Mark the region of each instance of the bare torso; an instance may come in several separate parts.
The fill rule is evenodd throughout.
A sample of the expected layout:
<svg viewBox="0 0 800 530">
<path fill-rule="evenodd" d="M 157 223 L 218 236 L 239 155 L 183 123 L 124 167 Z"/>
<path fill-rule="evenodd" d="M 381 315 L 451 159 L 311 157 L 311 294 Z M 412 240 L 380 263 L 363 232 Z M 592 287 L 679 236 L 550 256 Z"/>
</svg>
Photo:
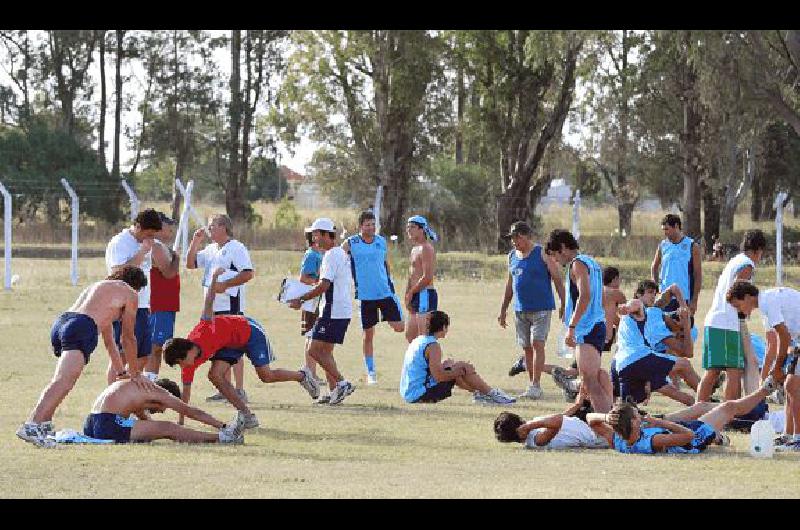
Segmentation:
<svg viewBox="0 0 800 530">
<path fill-rule="evenodd" d="M 98 397 L 92 406 L 91 413 L 112 413 L 127 416 L 131 414 L 144 411 L 155 403 L 150 397 L 149 393 L 141 389 L 135 382 L 128 380 L 122 380 L 115 382 L 107 387 Z"/>
<path fill-rule="evenodd" d="M 138 297 L 136 293 L 131 287 L 121 280 L 104 280 L 90 285 L 81 293 L 76 301 L 67 311 L 85 314 L 92 318 L 97 326 L 101 329 L 120 319 L 125 306 L 130 300 L 131 294 Z"/>
<path fill-rule="evenodd" d="M 618 326 L 620 318 L 617 311 L 619 305 L 626 303 L 626 299 L 623 293 L 618 289 L 605 286 L 603 288 L 603 305 L 605 313 L 606 329 L 606 341 L 610 340 L 613 333 L 613 329 Z"/>
<path fill-rule="evenodd" d="M 410 255 L 410 261 L 408 285 L 411 286 L 415 285 L 423 276 L 425 272 L 425 265 L 423 257 L 423 251 L 428 248 L 433 257 L 432 261 L 430 265 L 431 269 L 430 274 L 431 278 L 431 282 L 428 287 L 433 287 L 433 278 L 435 274 L 435 250 L 433 246 L 430 242 L 427 241 L 421 244 L 415 245 L 412 249 Z"/>
</svg>

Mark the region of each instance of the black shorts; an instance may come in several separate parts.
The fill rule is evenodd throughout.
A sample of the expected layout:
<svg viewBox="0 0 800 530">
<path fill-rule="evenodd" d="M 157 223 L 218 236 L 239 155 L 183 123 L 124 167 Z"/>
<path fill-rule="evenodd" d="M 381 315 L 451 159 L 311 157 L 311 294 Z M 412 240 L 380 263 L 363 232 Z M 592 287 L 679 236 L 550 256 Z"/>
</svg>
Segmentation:
<svg viewBox="0 0 800 530">
<path fill-rule="evenodd" d="M 579 343 L 589 344 L 595 347 L 600 355 L 602 353 L 605 342 L 606 328 L 605 321 L 601 322 L 597 322 L 589 332 L 583 336 Z"/>
<path fill-rule="evenodd" d="M 380 300 L 361 300 L 360 305 L 361 325 L 363 330 L 369 329 L 373 327 L 380 321 L 398 322 L 402 321 L 402 314 L 399 302 L 395 296 L 391 296 Z"/>
<path fill-rule="evenodd" d="M 674 366 L 675 360 L 670 359 L 652 354 L 649 354 L 618 371 L 619 389 L 620 396 L 623 400 L 629 396 L 637 403 L 642 403 L 647 397 L 646 386 L 649 382 L 651 392 L 655 392 L 662 387 L 669 384 L 668 375 Z"/>
<path fill-rule="evenodd" d="M 611 348 L 616 338 L 616 327 L 612 328 L 612 335 L 610 339 L 604 344 L 602 351 L 611 351 Z"/>
<path fill-rule="evenodd" d="M 428 388 L 424 394 L 420 398 L 415 401 L 415 403 L 435 403 L 446 399 L 452 395 L 452 389 L 455 384 L 455 380 L 449 380 L 451 381 L 438 382 L 435 386 Z"/>
<path fill-rule="evenodd" d="M 301 310 L 301 335 L 306 336 L 308 332 L 312 329 L 318 317 L 318 311 L 312 312 Z"/>
</svg>

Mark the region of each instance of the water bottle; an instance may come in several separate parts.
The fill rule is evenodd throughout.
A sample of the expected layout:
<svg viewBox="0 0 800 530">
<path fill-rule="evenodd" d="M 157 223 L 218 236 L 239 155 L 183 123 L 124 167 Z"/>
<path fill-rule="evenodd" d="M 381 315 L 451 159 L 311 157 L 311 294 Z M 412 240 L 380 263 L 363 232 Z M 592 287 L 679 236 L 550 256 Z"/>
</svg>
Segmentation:
<svg viewBox="0 0 800 530">
<path fill-rule="evenodd" d="M 755 457 L 766 458 L 771 458 L 774 453 L 774 439 L 775 433 L 769 420 L 759 420 L 754 423 L 750 432 L 750 454 Z"/>
<path fill-rule="evenodd" d="M 563 358 L 570 359 L 574 357 L 573 349 L 567 346 L 564 341 L 567 333 L 567 327 L 562 324 L 557 340 L 557 347 L 556 351 L 559 358 Z"/>
</svg>

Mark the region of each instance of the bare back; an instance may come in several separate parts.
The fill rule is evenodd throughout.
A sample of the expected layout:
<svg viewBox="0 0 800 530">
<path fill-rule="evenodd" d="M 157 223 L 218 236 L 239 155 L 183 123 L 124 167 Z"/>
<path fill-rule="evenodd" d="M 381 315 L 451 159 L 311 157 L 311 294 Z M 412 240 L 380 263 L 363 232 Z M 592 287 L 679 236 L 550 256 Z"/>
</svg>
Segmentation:
<svg viewBox="0 0 800 530">
<path fill-rule="evenodd" d="M 427 270 L 431 279 L 429 287 L 433 287 L 433 279 L 435 275 L 436 260 L 434 247 L 430 242 L 426 241 L 424 243 L 414 246 L 411 251 L 410 256 L 409 278 L 408 285 L 411 286 L 417 283 L 425 274 Z"/>
<path fill-rule="evenodd" d="M 144 390 L 136 382 L 129 380 L 120 380 L 111 384 L 99 395 L 92 406 L 91 413 L 112 413 L 127 416 L 133 413 L 140 413 L 160 403 L 155 392 L 166 392 L 153 385 L 153 389 L 149 391 Z"/>
<path fill-rule="evenodd" d="M 603 305 L 605 314 L 606 332 L 606 341 L 610 340 L 614 329 L 618 326 L 620 318 L 618 314 L 618 306 L 622 304 L 626 303 L 626 297 L 620 290 L 612 287 L 603 286 Z"/>
<path fill-rule="evenodd" d="M 119 320 L 122 316 L 124 308 L 135 299 L 134 308 L 138 306 L 138 296 L 135 290 L 123 281 L 119 280 L 104 280 L 90 285 L 80 294 L 78 298 L 67 311 L 85 314 L 92 318 L 100 330 L 109 325 L 114 321 Z"/>
</svg>

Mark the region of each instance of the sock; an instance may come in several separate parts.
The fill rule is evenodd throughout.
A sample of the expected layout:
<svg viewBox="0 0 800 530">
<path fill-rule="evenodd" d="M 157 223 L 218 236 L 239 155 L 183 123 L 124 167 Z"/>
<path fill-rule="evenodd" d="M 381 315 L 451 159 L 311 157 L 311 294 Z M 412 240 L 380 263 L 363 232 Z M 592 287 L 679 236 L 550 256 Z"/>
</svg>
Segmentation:
<svg viewBox="0 0 800 530">
<path fill-rule="evenodd" d="M 369 373 L 374 373 L 375 371 L 374 357 L 371 353 L 369 356 L 364 356 L 364 361 L 366 368 Z"/>
<path fill-rule="evenodd" d="M 800 443 L 800 434 L 796 434 L 792 435 L 792 441 L 795 443 Z"/>
<path fill-rule="evenodd" d="M 158 378 L 158 374 L 153 372 L 143 371 L 142 373 L 144 377 L 148 378 L 151 382 L 155 382 Z"/>
</svg>

